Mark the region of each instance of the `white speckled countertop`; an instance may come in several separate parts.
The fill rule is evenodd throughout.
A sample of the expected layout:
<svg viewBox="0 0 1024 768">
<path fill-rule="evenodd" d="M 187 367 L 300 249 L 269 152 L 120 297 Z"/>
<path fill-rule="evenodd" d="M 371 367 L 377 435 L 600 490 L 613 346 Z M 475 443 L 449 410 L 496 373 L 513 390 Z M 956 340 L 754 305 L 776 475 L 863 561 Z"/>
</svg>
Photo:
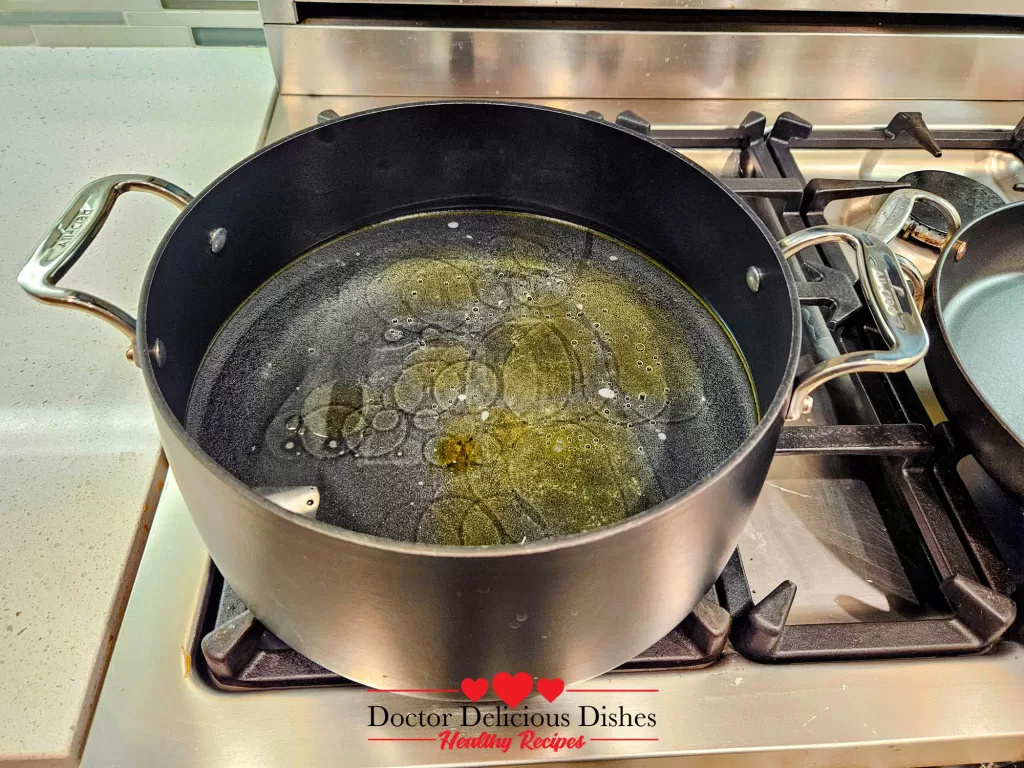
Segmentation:
<svg viewBox="0 0 1024 768">
<path fill-rule="evenodd" d="M 256 147 L 275 91 L 266 49 L 0 49 L 0 469 L 0 765 L 75 765 L 153 510 L 145 509 L 159 447 L 140 374 L 125 358 L 126 340 L 109 326 L 89 316 L 34 303 L 16 285 L 16 274 L 42 234 L 87 180 L 113 173 L 137 172 L 162 176 L 195 193 Z M 177 213 L 171 205 L 147 194 L 122 197 L 98 239 L 64 282 L 96 292 L 134 313 L 142 273 L 159 240 Z"/>
</svg>

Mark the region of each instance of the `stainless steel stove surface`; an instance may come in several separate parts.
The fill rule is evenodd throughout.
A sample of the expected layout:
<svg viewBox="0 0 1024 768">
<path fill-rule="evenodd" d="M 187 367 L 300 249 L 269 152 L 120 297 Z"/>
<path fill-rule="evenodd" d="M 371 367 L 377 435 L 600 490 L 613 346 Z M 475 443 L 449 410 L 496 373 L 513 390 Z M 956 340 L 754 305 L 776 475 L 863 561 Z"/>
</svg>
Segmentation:
<svg viewBox="0 0 1024 768">
<path fill-rule="evenodd" d="M 942 418 L 919 371 L 912 376 L 865 376 L 830 387 L 803 424 L 787 429 L 760 499 L 733 560 L 699 609 L 669 637 L 623 669 L 575 687 L 657 691 L 619 694 L 614 704 L 658 715 L 651 742 L 591 741 L 575 760 L 623 759 L 638 766 L 657 756 L 705 764 L 930 765 L 1012 759 L 1024 755 L 1024 650 L 1009 625 L 1024 555 L 1012 550 L 1024 516 L 961 451 L 951 430 L 931 425 Z M 212 567 L 171 477 L 161 500 L 83 756 L 83 765 L 415 765 L 565 761 L 564 752 L 488 758 L 469 752 L 443 752 L 431 741 L 373 742 L 367 707 L 442 710 L 349 683 L 304 659 L 258 626 Z M 727 180 L 779 236 L 822 220 L 864 226 L 900 176 L 919 169 L 947 170 L 973 177 L 1009 201 L 1024 198 L 1013 186 L 1024 179 L 1021 145 L 1013 131 L 1024 112 L 1024 104 L 943 102 L 623 102 L 576 100 L 549 103 L 578 111 L 597 110 L 610 119 L 627 107 L 653 122 L 653 134 Z M 804 306 L 804 366 L 832 353 L 879 343 L 855 296 L 843 252 L 826 247 L 808 257 L 796 278 L 815 307 Z M 280 96 L 268 141 L 312 124 L 323 109 L 345 114 L 400 99 Z M 932 132 L 886 134 L 881 130 L 897 112 L 922 112 Z M 558 712 L 591 700 L 530 700 L 531 711 Z M 895 246 L 927 268 L 928 250 L 900 242 Z M 434 738 L 437 729 L 403 729 L 402 737 Z M 617 729 L 593 727 L 587 737 L 622 737 Z M 924 148 L 930 135 L 944 149 L 939 159 Z M 804 119 L 770 119 L 789 109 Z"/>
</svg>

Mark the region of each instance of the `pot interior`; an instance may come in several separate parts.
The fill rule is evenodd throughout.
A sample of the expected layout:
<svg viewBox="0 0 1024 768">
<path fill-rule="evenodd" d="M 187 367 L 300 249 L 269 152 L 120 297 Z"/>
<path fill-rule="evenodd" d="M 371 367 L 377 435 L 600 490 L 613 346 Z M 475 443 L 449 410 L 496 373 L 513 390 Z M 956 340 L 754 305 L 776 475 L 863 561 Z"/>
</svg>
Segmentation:
<svg viewBox="0 0 1024 768">
<path fill-rule="evenodd" d="M 676 495 L 708 474 L 736 450 L 757 423 L 757 407 L 747 366 L 723 322 L 692 290 L 656 262 L 609 236 L 563 221 L 523 213 L 458 210 L 407 216 L 352 232 L 304 255 L 258 289 L 229 319 L 209 349 L 194 382 L 186 425 L 209 456 L 253 488 L 319 487 L 318 519 L 356 531 L 397 539 L 447 545 L 489 545 L 525 542 L 577 533 L 620 521 Z"/>
</svg>

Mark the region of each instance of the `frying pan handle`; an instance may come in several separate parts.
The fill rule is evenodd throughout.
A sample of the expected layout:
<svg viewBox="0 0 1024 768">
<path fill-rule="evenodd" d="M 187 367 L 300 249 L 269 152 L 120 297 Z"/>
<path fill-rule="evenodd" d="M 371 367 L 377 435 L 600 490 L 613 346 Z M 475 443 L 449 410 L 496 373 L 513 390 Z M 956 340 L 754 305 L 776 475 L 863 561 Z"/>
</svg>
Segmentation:
<svg viewBox="0 0 1024 768">
<path fill-rule="evenodd" d="M 868 372 L 895 373 L 909 368 L 925 356 L 929 343 L 927 333 L 898 259 L 884 242 L 874 235 L 855 229 L 837 226 L 816 226 L 794 233 L 778 242 L 786 259 L 806 248 L 829 242 L 845 242 L 855 250 L 860 281 L 866 301 L 882 335 L 890 349 L 847 353 L 818 364 L 796 379 L 786 416 L 786 421 L 795 421 L 810 410 L 813 404 L 811 393 L 826 382 L 843 375 Z"/>
<path fill-rule="evenodd" d="M 172 183 L 156 177 L 136 175 L 112 175 L 93 181 L 82 189 L 40 242 L 19 274 L 18 283 L 33 297 L 41 301 L 81 310 L 102 318 L 123 333 L 134 343 L 136 323 L 134 318 L 119 307 L 87 292 L 58 287 L 57 283 L 84 253 L 100 230 L 120 195 L 131 190 L 146 191 L 157 195 L 184 209 L 193 197 Z"/>
</svg>

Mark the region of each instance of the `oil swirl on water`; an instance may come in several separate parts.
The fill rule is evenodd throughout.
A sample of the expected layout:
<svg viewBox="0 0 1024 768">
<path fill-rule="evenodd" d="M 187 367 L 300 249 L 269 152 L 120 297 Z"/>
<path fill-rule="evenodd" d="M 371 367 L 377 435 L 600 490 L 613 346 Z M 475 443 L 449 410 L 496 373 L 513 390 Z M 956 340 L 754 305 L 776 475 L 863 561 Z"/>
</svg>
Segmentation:
<svg viewBox="0 0 1024 768">
<path fill-rule="evenodd" d="M 300 259 L 257 292 L 226 325 L 204 362 L 190 405 L 189 426 L 212 456 L 250 485 L 319 484 L 321 491 L 320 519 L 353 529 L 395 538 L 450 545 L 519 543 L 594 529 L 645 510 L 686 487 L 732 452 L 757 420 L 751 389 L 734 385 L 743 364 L 722 325 L 687 288 L 642 255 L 590 230 L 545 218 L 512 214 L 460 211 L 408 217 L 341 238 Z M 248 434 L 259 425 L 248 446 L 221 438 L 224 428 Z"/>
</svg>

